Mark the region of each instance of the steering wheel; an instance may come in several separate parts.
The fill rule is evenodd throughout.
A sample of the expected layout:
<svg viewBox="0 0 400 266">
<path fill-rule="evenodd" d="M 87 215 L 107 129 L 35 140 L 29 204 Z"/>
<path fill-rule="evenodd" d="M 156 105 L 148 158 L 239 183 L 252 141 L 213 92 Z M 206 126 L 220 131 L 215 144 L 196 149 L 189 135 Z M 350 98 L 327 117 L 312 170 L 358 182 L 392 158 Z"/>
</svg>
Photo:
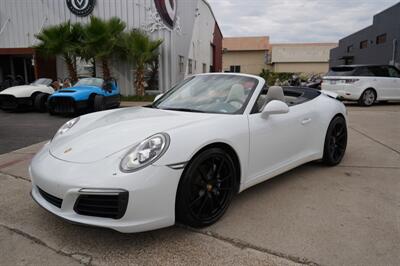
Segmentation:
<svg viewBox="0 0 400 266">
<path fill-rule="evenodd" d="M 239 99 L 232 99 L 234 100 L 229 100 L 227 103 L 233 106 L 238 108 L 242 107 L 242 106 L 244 103 L 244 101 L 242 101 Z"/>
</svg>

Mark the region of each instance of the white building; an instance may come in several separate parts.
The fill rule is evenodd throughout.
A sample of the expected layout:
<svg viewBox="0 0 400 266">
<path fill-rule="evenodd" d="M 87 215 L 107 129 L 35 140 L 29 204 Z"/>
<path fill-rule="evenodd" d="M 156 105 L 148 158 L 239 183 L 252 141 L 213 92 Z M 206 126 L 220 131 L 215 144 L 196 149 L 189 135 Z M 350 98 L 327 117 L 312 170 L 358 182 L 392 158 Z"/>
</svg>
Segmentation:
<svg viewBox="0 0 400 266">
<path fill-rule="evenodd" d="M 10 75 L 15 77 L 20 74 L 27 83 L 39 77 L 64 78 L 68 76 L 62 59 L 46 59 L 35 53 L 34 49 L 30 48 L 38 41 L 33 37 L 45 27 L 67 21 L 87 23 L 91 15 L 106 19 L 116 16 L 120 18 L 127 24 L 127 29 L 140 28 L 146 31 L 154 39 L 162 39 L 163 43 L 160 49 L 159 67 L 159 91 L 164 91 L 188 74 L 222 70 L 222 35 L 210 6 L 205 0 L 63 0 L 0 0 L 0 84 L 5 77 Z M 112 74 L 118 81 L 123 95 L 134 95 L 132 66 L 118 60 L 114 59 L 112 63 Z"/>
</svg>

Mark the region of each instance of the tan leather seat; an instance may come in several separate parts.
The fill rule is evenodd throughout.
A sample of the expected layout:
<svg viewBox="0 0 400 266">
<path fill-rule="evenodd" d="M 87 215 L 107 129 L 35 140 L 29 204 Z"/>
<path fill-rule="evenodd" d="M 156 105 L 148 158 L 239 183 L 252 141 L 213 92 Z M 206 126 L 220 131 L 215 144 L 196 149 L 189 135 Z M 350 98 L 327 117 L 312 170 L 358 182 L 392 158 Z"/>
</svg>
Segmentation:
<svg viewBox="0 0 400 266">
<path fill-rule="evenodd" d="M 266 95 L 265 102 L 264 106 L 265 105 L 269 102 L 273 100 L 278 100 L 284 102 L 285 102 L 285 97 L 283 92 L 283 88 L 279 86 L 272 86 L 270 87 L 269 87 Z"/>
<path fill-rule="evenodd" d="M 240 84 L 234 84 L 231 88 L 229 93 L 225 102 L 229 103 L 233 106 L 237 108 L 241 108 L 244 101 L 246 97 L 244 87 Z"/>
</svg>

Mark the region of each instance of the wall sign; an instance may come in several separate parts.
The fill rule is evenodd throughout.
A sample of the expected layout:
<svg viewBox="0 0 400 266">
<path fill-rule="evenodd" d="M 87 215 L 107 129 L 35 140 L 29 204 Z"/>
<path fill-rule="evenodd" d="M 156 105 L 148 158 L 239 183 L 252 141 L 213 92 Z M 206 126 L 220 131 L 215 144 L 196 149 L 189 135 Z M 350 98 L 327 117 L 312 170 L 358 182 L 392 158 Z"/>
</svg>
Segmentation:
<svg viewBox="0 0 400 266">
<path fill-rule="evenodd" d="M 66 0 L 67 6 L 72 13 L 78 16 L 83 16 L 81 17 L 87 16 L 93 11 L 95 4 L 95 0 Z"/>
<path fill-rule="evenodd" d="M 169 28 L 173 29 L 175 24 L 177 12 L 177 1 L 175 0 L 154 0 L 156 8 L 160 16 L 164 22 Z"/>
</svg>

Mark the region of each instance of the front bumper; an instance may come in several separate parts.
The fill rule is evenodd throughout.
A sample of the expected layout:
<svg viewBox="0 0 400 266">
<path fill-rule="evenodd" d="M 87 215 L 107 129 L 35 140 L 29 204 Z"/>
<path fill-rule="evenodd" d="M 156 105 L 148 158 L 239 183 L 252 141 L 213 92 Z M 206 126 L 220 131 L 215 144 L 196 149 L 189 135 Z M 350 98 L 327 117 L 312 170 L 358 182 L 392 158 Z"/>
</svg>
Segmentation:
<svg viewBox="0 0 400 266">
<path fill-rule="evenodd" d="M 74 98 L 70 97 L 60 96 L 54 96 L 50 98 L 48 102 L 48 106 L 49 110 L 53 113 L 62 114 L 73 114 L 77 112 L 80 112 L 89 111 L 90 107 L 90 102 L 87 100 L 79 101 L 75 101 Z"/>
<path fill-rule="evenodd" d="M 1 94 L 3 95 L 0 95 L 0 108 L 6 110 L 13 110 L 17 109 L 21 107 L 30 107 L 33 105 L 32 98 L 30 97 L 24 97 L 18 98 L 12 95 L 5 94 Z"/>
<path fill-rule="evenodd" d="M 137 232 L 151 230 L 173 225 L 175 221 L 175 198 L 179 180 L 183 170 L 174 170 L 167 166 L 159 166 L 151 165 L 134 173 L 121 173 L 118 168 L 121 157 L 120 153 L 97 162 L 86 164 L 70 163 L 55 158 L 50 154 L 47 145 L 33 159 L 29 170 L 32 182 L 32 197 L 38 204 L 50 212 L 62 218 L 75 223 L 109 228 L 122 232 Z M 92 195 L 101 195 L 105 192 L 125 191 L 130 195 L 127 199 L 126 210 L 122 217 L 107 218 L 78 213 L 76 208 L 77 200 L 83 195 L 87 195 L 90 190 Z M 62 199 L 59 208 L 40 193 L 39 188 L 55 198 Z"/>
</svg>

